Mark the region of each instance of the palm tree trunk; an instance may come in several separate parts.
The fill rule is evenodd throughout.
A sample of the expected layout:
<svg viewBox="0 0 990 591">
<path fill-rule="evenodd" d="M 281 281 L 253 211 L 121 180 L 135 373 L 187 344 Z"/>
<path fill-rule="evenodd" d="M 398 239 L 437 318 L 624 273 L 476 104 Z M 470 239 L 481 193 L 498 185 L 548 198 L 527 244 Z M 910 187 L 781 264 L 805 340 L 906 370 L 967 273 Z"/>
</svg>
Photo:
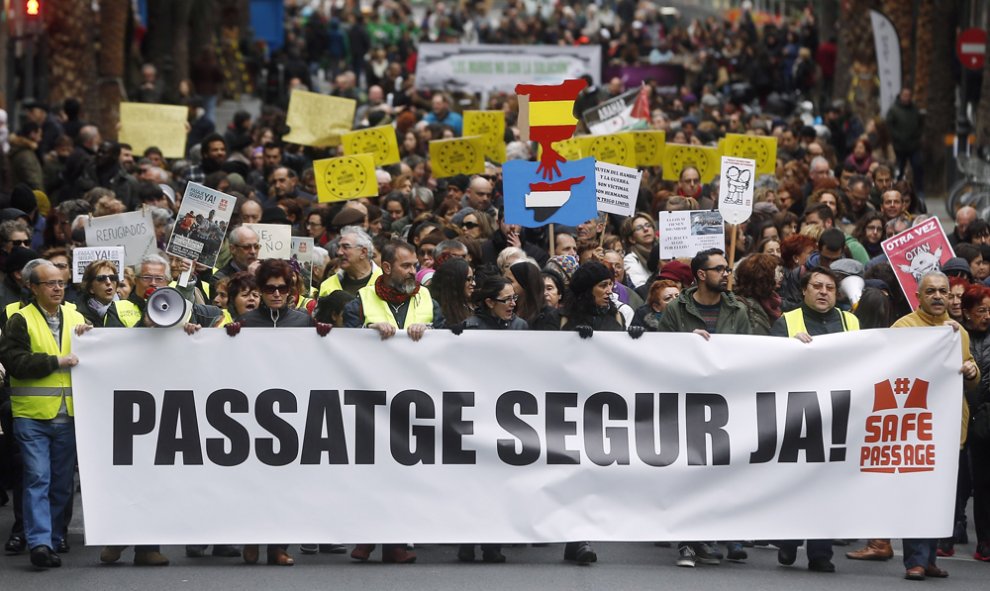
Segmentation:
<svg viewBox="0 0 990 591">
<path fill-rule="evenodd" d="M 58 10 L 49 11 L 48 34 L 50 50 L 50 76 L 51 84 L 49 100 L 53 105 L 72 97 L 78 98 L 86 105 L 96 105 L 95 76 L 97 71 L 94 48 L 95 17 L 90 0 L 60 0 Z"/>
<path fill-rule="evenodd" d="M 928 195 L 943 195 L 947 187 L 946 169 L 947 163 L 944 139 L 947 134 L 953 133 L 955 117 L 955 90 L 956 86 L 951 69 L 945 65 L 951 63 L 955 49 L 955 31 L 958 15 L 958 8 L 956 0 L 937 0 L 930 27 L 933 40 L 931 62 L 941 66 L 931 68 L 927 81 L 927 112 L 922 143 L 926 184 L 925 190 Z M 925 23 L 919 21 L 919 27 L 925 27 Z"/>
<path fill-rule="evenodd" d="M 935 9 L 935 0 L 921 0 L 918 14 L 915 45 L 915 66 L 913 90 L 914 103 L 921 109 L 926 109 L 934 42 L 933 31 L 933 24 Z"/>
<path fill-rule="evenodd" d="M 104 136 L 113 139 L 117 137 L 116 125 L 119 120 L 119 106 L 122 98 L 125 67 L 125 54 L 127 23 L 129 8 L 129 0 L 100 0 L 100 29 L 101 37 L 99 61 L 100 81 L 99 85 L 100 107 L 95 119 Z"/>
<path fill-rule="evenodd" d="M 990 145 L 990 44 L 988 43 L 983 72 L 980 100 L 975 111 L 976 135 L 976 141 L 978 146 L 986 146 Z M 990 11 L 987 11 L 987 22 L 984 27 L 990 27 Z"/>
</svg>

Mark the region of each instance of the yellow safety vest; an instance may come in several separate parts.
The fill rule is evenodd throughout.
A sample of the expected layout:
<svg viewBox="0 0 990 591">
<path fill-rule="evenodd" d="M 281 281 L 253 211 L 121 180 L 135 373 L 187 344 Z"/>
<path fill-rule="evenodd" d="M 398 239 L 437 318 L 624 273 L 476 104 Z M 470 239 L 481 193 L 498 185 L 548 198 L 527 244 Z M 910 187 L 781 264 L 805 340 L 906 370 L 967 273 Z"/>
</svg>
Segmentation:
<svg viewBox="0 0 990 591">
<path fill-rule="evenodd" d="M 307 307 L 309 303 L 313 301 L 313 299 L 308 297 L 303 296 L 298 298 L 295 308 L 299 310 L 307 311 Z"/>
<path fill-rule="evenodd" d="M 69 416 L 74 415 L 70 372 L 68 368 L 60 368 L 47 376 L 37 379 L 21 379 L 10 376 L 12 413 L 14 417 L 44 420 L 55 418 L 62 403 L 63 395 Z M 86 322 L 85 318 L 76 310 L 65 305 L 60 306 L 62 315 L 61 336 L 61 343 L 56 343 L 45 317 L 34 303 L 14 312 L 21 315 L 25 318 L 33 352 L 59 357 L 71 355 L 71 335 L 75 327 Z"/>
<path fill-rule="evenodd" d="M 807 333 L 807 330 L 803 315 L 803 310 L 801 307 L 783 314 L 788 332 L 788 337 L 793 337 L 799 333 Z M 850 312 L 840 311 L 840 316 L 843 326 L 843 331 L 851 331 L 860 329 L 858 318 Z"/>
<path fill-rule="evenodd" d="M 13 302 L 7 305 L 5 309 L 6 314 L 5 315 L 8 320 L 15 312 L 30 304 L 23 302 L 17 301 L 19 302 Z M 76 310 L 77 308 L 76 304 L 72 302 L 64 302 L 62 305 L 72 310 Z"/>
<path fill-rule="evenodd" d="M 200 281 L 200 287 L 205 296 L 208 304 L 210 297 L 210 284 L 205 281 Z M 177 288 L 179 282 L 175 281 L 170 282 L 169 287 Z"/>
<path fill-rule="evenodd" d="M 116 308 L 117 314 L 124 326 L 129 328 L 138 324 L 142 317 L 142 313 L 139 307 L 135 304 L 127 300 L 119 300 L 111 304 Z M 104 327 L 106 324 L 106 320 L 109 315 L 104 316 Z"/>
<path fill-rule="evenodd" d="M 388 304 L 376 294 L 374 284 L 370 283 L 358 292 L 364 312 L 364 326 L 380 322 L 385 322 L 402 329 L 414 324 L 431 324 L 433 320 L 433 303 L 432 298 L 427 288 L 421 286 L 416 296 L 410 298 L 404 325 L 400 328 Z"/>
<path fill-rule="evenodd" d="M 335 273 L 322 282 L 319 291 L 319 297 L 325 296 L 335 291 L 341 290 L 342 286 L 339 273 Z M 378 277 L 382 275 L 382 271 L 377 265 L 373 265 L 373 269 L 367 285 L 371 285 L 373 286 Z"/>
</svg>

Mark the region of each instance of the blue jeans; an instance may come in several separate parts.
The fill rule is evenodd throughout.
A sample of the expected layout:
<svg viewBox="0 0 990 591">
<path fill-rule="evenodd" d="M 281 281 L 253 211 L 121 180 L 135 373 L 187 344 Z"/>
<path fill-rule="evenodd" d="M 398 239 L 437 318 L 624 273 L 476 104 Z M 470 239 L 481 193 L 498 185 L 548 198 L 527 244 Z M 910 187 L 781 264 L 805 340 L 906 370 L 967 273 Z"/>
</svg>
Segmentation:
<svg viewBox="0 0 990 591">
<path fill-rule="evenodd" d="M 935 565 L 936 559 L 937 539 L 903 539 L 903 552 L 904 556 L 903 560 L 905 568 L 908 569 L 920 566 L 926 568 L 930 565 Z"/>
<path fill-rule="evenodd" d="M 76 456 L 73 422 L 63 423 L 14 417 L 14 433 L 20 447 L 23 460 L 24 495 L 23 500 L 24 526 L 28 547 L 47 546 L 54 549 L 61 539 L 66 526 L 65 519 L 72 497 Z"/>
</svg>

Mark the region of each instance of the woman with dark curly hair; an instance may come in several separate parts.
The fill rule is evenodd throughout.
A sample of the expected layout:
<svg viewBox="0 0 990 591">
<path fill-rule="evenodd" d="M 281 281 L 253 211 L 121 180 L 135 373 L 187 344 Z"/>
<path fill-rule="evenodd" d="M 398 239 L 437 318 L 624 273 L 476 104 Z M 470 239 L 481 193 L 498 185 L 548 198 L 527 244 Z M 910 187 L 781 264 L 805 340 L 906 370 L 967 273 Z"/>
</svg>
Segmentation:
<svg viewBox="0 0 990 591">
<path fill-rule="evenodd" d="M 613 277 L 612 269 L 596 261 L 591 261 L 581 265 L 571 277 L 569 289 L 561 316 L 561 330 L 578 330 L 578 327 L 589 327 L 596 331 L 624 331 L 626 327 L 624 319 L 611 298 Z"/>
<path fill-rule="evenodd" d="M 884 232 L 885 224 L 883 215 L 879 212 L 875 211 L 869 211 L 857 222 L 852 234 L 863 246 L 871 259 L 883 253 L 881 243 L 884 238 Z"/>
<path fill-rule="evenodd" d="M 735 295 L 746 305 L 753 335 L 769 335 L 771 326 L 782 313 L 781 305 L 782 301 L 778 291 L 783 275 L 781 258 L 765 254 L 754 254 L 745 258 L 740 262 L 735 271 L 736 286 Z"/>
<path fill-rule="evenodd" d="M 447 326 L 453 326 L 466 320 L 475 312 L 470 300 L 475 289 L 475 275 L 473 269 L 464 259 L 456 258 L 449 258 L 436 268 L 430 287 L 431 296 L 438 301 L 443 314 L 444 320 Z"/>
</svg>

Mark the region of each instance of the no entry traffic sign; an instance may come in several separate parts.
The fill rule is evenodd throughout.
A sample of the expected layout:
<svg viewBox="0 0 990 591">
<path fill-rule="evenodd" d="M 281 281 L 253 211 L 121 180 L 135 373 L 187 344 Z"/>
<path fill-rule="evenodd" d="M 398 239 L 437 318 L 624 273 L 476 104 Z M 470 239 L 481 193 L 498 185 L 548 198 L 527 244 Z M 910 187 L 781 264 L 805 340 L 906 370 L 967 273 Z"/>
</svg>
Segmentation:
<svg viewBox="0 0 990 591">
<path fill-rule="evenodd" d="M 987 33 L 984 29 L 976 28 L 971 28 L 963 31 L 959 36 L 957 43 L 957 55 L 962 65 L 968 69 L 979 70 L 984 66 L 986 53 Z"/>
</svg>

